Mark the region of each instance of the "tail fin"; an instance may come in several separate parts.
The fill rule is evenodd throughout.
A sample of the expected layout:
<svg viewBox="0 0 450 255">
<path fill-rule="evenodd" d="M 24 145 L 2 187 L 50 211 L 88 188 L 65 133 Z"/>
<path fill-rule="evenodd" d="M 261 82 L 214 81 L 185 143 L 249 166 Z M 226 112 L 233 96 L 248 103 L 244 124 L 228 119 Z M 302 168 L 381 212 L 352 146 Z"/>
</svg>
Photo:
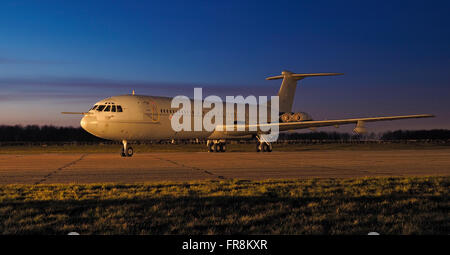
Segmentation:
<svg viewBox="0 0 450 255">
<path fill-rule="evenodd" d="M 291 112 L 297 84 L 297 81 L 303 79 L 307 77 L 322 76 L 328 76 L 341 75 L 344 73 L 322 73 L 300 74 L 296 74 L 289 71 L 282 71 L 282 75 L 265 78 L 268 80 L 283 79 L 278 95 L 279 97 L 279 112 Z"/>
</svg>

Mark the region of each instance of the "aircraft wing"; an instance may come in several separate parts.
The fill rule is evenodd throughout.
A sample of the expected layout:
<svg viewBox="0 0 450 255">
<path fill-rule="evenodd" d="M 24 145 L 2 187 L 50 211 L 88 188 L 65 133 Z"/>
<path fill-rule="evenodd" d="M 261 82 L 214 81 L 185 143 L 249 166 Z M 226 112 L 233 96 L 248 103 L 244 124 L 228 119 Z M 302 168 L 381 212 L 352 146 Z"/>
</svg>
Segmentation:
<svg viewBox="0 0 450 255">
<path fill-rule="evenodd" d="M 239 136 L 247 134 L 254 134 L 265 133 L 259 130 L 267 130 L 270 126 L 278 125 L 279 131 L 283 131 L 299 129 L 312 128 L 330 126 L 336 126 L 356 123 L 355 133 L 356 132 L 360 131 L 364 132 L 364 123 L 367 122 L 384 121 L 404 119 L 423 118 L 434 117 L 434 115 L 424 114 L 419 115 L 394 116 L 382 117 L 359 118 L 336 120 L 307 121 L 297 122 L 287 122 L 260 124 L 251 125 L 245 124 L 229 126 L 224 125 L 222 131 L 216 131 L 212 134 L 217 136 L 221 133 L 227 136 Z M 245 127 L 245 131 L 237 131 L 244 129 Z M 256 131 L 248 131 L 251 129 Z"/>
<path fill-rule="evenodd" d="M 312 121 L 296 122 L 279 123 L 279 131 L 283 131 L 295 129 L 299 129 L 319 127 L 341 125 L 356 123 L 361 122 L 369 122 L 384 121 L 404 119 L 434 117 L 433 115 L 424 114 L 420 115 L 416 115 L 396 116 L 382 117 L 360 118 L 351 119 L 333 120 Z"/>
</svg>

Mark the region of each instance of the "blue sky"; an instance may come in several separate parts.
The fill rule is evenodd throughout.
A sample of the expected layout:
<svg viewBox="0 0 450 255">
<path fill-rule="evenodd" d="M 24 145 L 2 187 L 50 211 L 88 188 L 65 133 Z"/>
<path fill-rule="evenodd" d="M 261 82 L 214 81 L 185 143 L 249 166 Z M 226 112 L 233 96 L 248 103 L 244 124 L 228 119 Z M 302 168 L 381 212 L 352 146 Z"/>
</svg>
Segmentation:
<svg viewBox="0 0 450 255">
<path fill-rule="evenodd" d="M 345 76 L 304 79 L 296 92 L 295 109 L 310 112 L 315 119 L 324 119 L 422 113 L 432 113 L 438 115 L 436 119 L 392 122 L 370 125 L 376 130 L 434 128 L 450 128 L 450 2 L 445 1 L 122 1 L 1 1 L 0 6 L 0 103 L 1 111 L 0 124 L 30 124 L 79 125 L 78 117 L 60 115 L 60 111 L 83 111 L 102 98 L 114 95 L 130 93 L 133 88 L 140 94 L 168 95 L 192 94 L 194 86 L 207 88 L 208 93 L 220 95 L 276 95 L 280 85 L 279 81 L 264 81 L 265 77 L 278 74 L 285 69 L 300 73 L 313 72 L 344 72 Z"/>
</svg>

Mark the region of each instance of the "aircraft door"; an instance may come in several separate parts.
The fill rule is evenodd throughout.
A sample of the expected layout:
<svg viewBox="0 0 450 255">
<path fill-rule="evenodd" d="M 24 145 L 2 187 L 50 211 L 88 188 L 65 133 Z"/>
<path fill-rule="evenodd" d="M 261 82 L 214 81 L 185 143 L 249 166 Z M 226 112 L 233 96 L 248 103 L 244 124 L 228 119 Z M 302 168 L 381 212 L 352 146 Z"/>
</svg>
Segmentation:
<svg viewBox="0 0 450 255">
<path fill-rule="evenodd" d="M 159 122 L 160 118 L 160 112 L 158 108 L 158 105 L 154 102 L 152 100 L 151 105 L 151 109 L 152 117 L 151 117 L 153 122 Z"/>
<path fill-rule="evenodd" d="M 156 123 L 160 121 L 160 110 L 157 103 L 149 100 L 144 102 L 145 108 L 145 118 L 150 121 Z"/>
</svg>

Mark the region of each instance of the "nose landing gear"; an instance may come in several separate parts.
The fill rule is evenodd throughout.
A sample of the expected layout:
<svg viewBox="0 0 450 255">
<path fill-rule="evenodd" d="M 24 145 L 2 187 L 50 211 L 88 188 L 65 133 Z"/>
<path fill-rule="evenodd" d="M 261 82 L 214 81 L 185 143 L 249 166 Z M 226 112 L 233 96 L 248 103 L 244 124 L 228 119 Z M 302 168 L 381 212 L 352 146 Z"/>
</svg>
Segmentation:
<svg viewBox="0 0 450 255">
<path fill-rule="evenodd" d="M 128 141 L 124 140 L 121 142 L 123 143 L 123 147 L 121 152 L 121 156 L 124 157 L 129 157 L 133 156 L 134 152 L 133 148 L 131 146 L 127 146 L 127 142 Z"/>
</svg>

